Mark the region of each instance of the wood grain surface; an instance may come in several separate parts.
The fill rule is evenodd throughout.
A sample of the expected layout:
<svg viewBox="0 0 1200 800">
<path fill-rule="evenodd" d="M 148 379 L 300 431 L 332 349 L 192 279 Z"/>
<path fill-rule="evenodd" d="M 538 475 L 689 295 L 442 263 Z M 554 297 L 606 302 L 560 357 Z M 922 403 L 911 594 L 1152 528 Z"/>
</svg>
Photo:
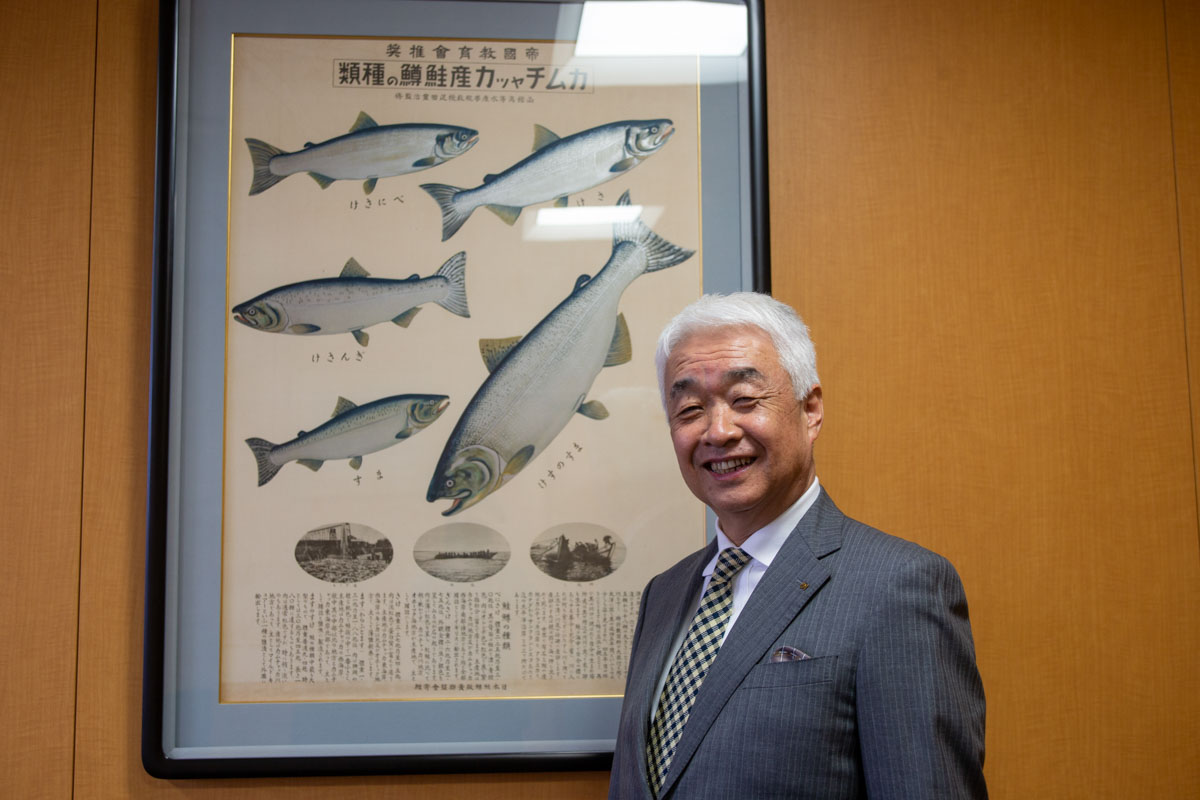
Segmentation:
<svg viewBox="0 0 1200 800">
<path fill-rule="evenodd" d="M 1194 424 L 1200 417 L 1200 5 L 1184 0 L 1169 0 L 1165 3 L 1167 24 L 1173 130 L 1176 157 L 1175 164 L 1178 187 L 1178 219 L 1180 242 L 1180 266 L 1187 337 L 1186 344 L 1189 361 L 1189 384 L 1191 388 L 1193 452 L 1200 455 L 1200 425 Z M 1200 482 L 1200 460 L 1195 474 Z"/>
<path fill-rule="evenodd" d="M 0 186 L 0 240 L 3 244 L 0 316 L 10 334 L 0 352 L 0 453 L 3 466 L 0 500 L 4 512 L 9 569 L 1 585 L 0 639 L 3 643 L 0 701 L 5 731 L 0 764 L 5 795 L 26 798 L 65 798 L 71 791 L 75 683 L 86 330 L 95 22 L 94 7 L 49 6 L 27 1 L 6 3 L 0 31 L 0 148 L 6 164 Z"/>
</svg>

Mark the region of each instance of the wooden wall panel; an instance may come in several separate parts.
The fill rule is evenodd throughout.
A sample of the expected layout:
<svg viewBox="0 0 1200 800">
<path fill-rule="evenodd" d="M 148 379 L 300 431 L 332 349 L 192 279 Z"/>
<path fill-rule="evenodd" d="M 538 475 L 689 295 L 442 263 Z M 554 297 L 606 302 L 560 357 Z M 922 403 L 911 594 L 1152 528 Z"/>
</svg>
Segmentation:
<svg viewBox="0 0 1200 800">
<path fill-rule="evenodd" d="M 1180 244 L 1180 266 L 1183 295 L 1191 411 L 1194 475 L 1197 482 L 1197 498 L 1200 499 L 1200 6 L 1185 0 L 1166 0 L 1165 7 L 1177 192 L 1177 209 Z M 1194 755 L 1200 752 L 1200 717 L 1194 703 L 1184 706 L 1176 726 L 1194 756 L 1181 767 L 1173 764 L 1168 767 L 1183 773 L 1181 779 L 1192 795 L 1200 794 L 1200 768 Z M 1200 693 L 1195 668 L 1178 689 L 1194 698 Z M 1190 596 L 1192 613 L 1184 616 L 1194 632 L 1197 628 L 1195 595 Z M 1194 560 L 1200 552 L 1200 533 L 1198 529 L 1192 551 Z"/>
<path fill-rule="evenodd" d="M 100 0 L 98 14 L 94 184 L 91 217 L 91 271 L 87 374 L 82 553 L 75 797 L 142 797 L 155 783 L 141 769 L 139 756 L 146 466 L 146 444 L 154 194 L 155 113 L 157 54 L 157 3 L 150 0 Z"/>
<path fill-rule="evenodd" d="M 1178 214 L 1181 249 L 1180 267 L 1183 285 L 1193 422 L 1200 420 L 1200 6 L 1185 0 L 1166 0 L 1166 8 L 1172 113 L 1178 187 Z M 1197 457 L 1196 472 L 1200 496 L 1200 424 L 1193 424 L 1193 450 Z"/>
<path fill-rule="evenodd" d="M 825 389 L 826 423 L 816 453 L 820 477 L 848 512 L 945 553 L 957 564 L 966 584 L 989 705 L 987 772 L 995 797 L 1189 797 L 1199 785 L 1196 726 L 1200 701 L 1194 664 L 1200 618 L 1195 489 L 1175 216 L 1171 129 L 1162 8 L 1136 1 L 964 4 L 946 0 L 816 0 L 797 4 L 767 0 L 774 294 L 798 306 L 813 327 Z"/>
<path fill-rule="evenodd" d="M 4 795 L 23 798 L 64 797 L 70 793 L 74 699 L 83 404 L 91 144 L 92 83 L 95 19 L 91 9 L 61 4 L 6 2 L 0 31 L 0 150 L 4 155 L 4 176 L 0 184 L 0 240 L 4 246 L 0 269 L 0 316 L 9 334 L 0 353 L 0 465 L 0 506 L 4 509 L 7 567 L 0 594 L 5 609 L 0 619 L 0 639 L 4 644 L 0 688 L 4 729 L 0 758 Z"/>
</svg>

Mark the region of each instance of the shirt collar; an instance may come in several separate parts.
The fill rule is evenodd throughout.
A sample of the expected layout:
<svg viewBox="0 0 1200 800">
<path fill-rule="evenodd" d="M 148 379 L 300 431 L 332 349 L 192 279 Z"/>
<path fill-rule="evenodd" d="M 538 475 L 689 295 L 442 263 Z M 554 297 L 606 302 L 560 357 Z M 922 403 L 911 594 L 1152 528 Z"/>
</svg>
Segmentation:
<svg viewBox="0 0 1200 800">
<path fill-rule="evenodd" d="M 819 493 L 819 480 L 814 476 L 813 482 L 797 501 L 774 520 L 750 535 L 740 547 L 754 559 L 768 568 L 789 535 L 807 512 L 814 504 Z M 707 564 L 702 573 L 706 578 L 714 572 L 717 559 L 722 550 L 735 546 L 726 536 L 718 522 L 716 527 L 717 553 Z"/>
</svg>

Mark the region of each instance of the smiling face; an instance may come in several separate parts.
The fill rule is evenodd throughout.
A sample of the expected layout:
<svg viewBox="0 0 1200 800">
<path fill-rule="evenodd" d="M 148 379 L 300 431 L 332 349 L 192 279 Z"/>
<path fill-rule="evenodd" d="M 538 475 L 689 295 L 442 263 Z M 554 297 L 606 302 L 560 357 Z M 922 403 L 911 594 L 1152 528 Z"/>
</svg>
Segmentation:
<svg viewBox="0 0 1200 800">
<path fill-rule="evenodd" d="M 716 513 L 725 534 L 737 545 L 782 513 L 807 490 L 814 477 L 813 445 L 821 428 L 823 409 L 820 386 L 815 386 L 806 398 L 798 400 L 769 335 L 755 327 L 741 326 L 699 330 L 680 340 L 666 362 L 667 413 L 674 448 L 682 476 L 693 493 Z"/>
</svg>

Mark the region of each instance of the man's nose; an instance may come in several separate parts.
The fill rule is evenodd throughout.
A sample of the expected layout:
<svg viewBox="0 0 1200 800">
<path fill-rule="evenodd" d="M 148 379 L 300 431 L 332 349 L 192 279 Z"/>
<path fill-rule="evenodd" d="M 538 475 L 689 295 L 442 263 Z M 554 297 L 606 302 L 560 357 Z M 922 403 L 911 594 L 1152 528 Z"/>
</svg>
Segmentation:
<svg viewBox="0 0 1200 800">
<path fill-rule="evenodd" d="M 705 439 L 706 443 L 717 446 L 723 446 L 737 439 L 741 432 L 732 409 L 723 405 L 718 405 L 711 408 L 708 417 L 708 424 L 705 431 Z"/>
</svg>

